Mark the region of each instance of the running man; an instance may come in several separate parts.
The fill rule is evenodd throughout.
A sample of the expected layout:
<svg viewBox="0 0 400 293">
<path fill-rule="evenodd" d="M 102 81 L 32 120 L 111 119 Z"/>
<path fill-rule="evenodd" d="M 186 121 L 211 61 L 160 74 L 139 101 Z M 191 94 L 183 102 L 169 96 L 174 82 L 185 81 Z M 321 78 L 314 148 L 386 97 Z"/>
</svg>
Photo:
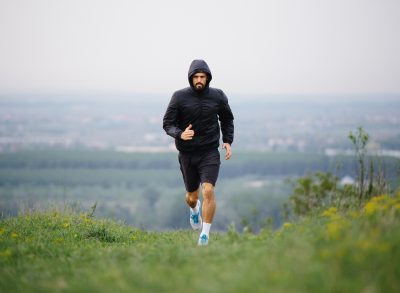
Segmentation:
<svg viewBox="0 0 400 293">
<path fill-rule="evenodd" d="M 220 168 L 220 154 L 218 148 L 220 144 L 220 132 L 222 132 L 222 148 L 226 150 L 225 159 L 229 160 L 232 155 L 231 145 L 234 137 L 234 118 L 226 96 L 221 89 L 209 87 L 212 75 L 207 63 L 203 60 L 193 60 L 189 68 L 188 79 L 190 86 L 177 91 L 173 94 L 163 119 L 163 127 L 167 134 L 174 138 L 176 147 L 179 152 L 178 158 L 186 190 L 186 201 L 190 208 L 190 223 L 193 229 L 202 231 L 199 236 L 198 245 L 207 245 L 209 240 L 209 233 L 216 209 L 216 203 L 214 191 Z M 199 199 L 200 184 L 202 188 L 203 205 Z"/>
</svg>

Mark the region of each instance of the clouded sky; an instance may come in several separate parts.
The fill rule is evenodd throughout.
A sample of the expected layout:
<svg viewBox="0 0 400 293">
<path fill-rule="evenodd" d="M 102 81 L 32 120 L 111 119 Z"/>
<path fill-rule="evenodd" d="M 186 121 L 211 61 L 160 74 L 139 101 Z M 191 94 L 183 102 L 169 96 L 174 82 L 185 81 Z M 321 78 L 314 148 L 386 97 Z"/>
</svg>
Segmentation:
<svg viewBox="0 0 400 293">
<path fill-rule="evenodd" d="M 400 1 L 396 0 L 245 0 L 206 0 L 198 1 L 176 0 L 128 0 L 0 0 L 0 91 L 106 91 L 170 93 L 179 88 L 187 86 L 187 70 L 192 59 L 206 59 L 213 74 L 212 86 L 219 87 L 230 93 L 338 93 L 400 92 Z"/>
</svg>

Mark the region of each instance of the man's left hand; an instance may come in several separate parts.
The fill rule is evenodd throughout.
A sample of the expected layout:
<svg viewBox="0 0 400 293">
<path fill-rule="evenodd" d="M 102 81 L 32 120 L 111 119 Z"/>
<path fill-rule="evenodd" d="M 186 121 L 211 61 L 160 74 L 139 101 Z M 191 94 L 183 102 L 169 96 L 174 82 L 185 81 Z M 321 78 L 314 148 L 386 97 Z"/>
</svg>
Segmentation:
<svg viewBox="0 0 400 293">
<path fill-rule="evenodd" d="M 224 143 L 222 147 L 222 148 L 227 150 L 226 151 L 225 159 L 228 160 L 231 158 L 232 154 L 231 145 L 227 143 Z"/>
</svg>

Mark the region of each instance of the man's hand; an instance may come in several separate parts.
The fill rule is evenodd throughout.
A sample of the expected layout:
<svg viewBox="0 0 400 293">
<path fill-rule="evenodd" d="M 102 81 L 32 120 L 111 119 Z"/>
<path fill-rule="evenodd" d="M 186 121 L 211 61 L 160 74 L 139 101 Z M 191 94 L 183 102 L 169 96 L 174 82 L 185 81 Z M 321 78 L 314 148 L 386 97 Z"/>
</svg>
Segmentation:
<svg viewBox="0 0 400 293">
<path fill-rule="evenodd" d="M 224 143 L 222 147 L 222 148 L 227 150 L 226 151 L 225 159 L 228 160 L 231 158 L 232 154 L 231 148 L 230 144 L 226 143 Z"/>
<path fill-rule="evenodd" d="M 181 134 L 181 139 L 184 140 L 190 140 L 192 139 L 194 135 L 194 131 L 192 129 L 191 131 L 192 125 L 191 123 Z"/>
</svg>

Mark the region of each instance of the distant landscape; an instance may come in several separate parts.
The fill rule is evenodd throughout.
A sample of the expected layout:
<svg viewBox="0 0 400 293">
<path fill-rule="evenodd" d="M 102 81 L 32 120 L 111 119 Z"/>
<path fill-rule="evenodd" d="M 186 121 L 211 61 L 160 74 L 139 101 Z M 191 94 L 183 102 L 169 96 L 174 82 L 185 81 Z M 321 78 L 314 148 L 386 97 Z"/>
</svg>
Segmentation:
<svg viewBox="0 0 400 293">
<path fill-rule="evenodd" d="M 162 152 L 175 150 L 172 139 L 165 134 L 162 128 L 162 118 L 171 96 L 131 94 L 122 95 L 90 94 L 85 95 L 79 94 L 35 94 L 2 94 L 0 98 L 0 151 L 14 151 L 23 149 L 68 148 L 104 149 L 122 151 Z M 323 153 L 332 150 L 346 150 L 352 146 L 347 138 L 349 131 L 361 126 L 371 135 L 370 149 L 400 151 L 400 95 L 364 95 L 278 96 L 229 96 L 231 105 L 235 118 L 235 136 L 234 149 L 250 151 L 286 151 Z"/>
<path fill-rule="evenodd" d="M 142 95 L 135 94 L 129 95 L 38 95 L 20 94 L 0 96 L 0 211 L 2 218 L 15 215 L 24 210 L 37 210 L 64 206 L 87 210 L 96 203 L 96 214 L 101 217 L 116 218 L 138 227 L 153 230 L 184 229 L 188 227 L 187 210 L 184 200 L 184 191 L 173 139 L 165 134 L 162 128 L 162 118 L 170 96 Z M 226 230 L 233 222 L 238 229 L 250 226 L 257 231 L 268 218 L 278 227 L 282 221 L 282 206 L 291 192 L 290 180 L 319 170 L 333 173 L 340 178 L 356 178 L 355 163 L 348 134 L 361 125 L 370 136 L 368 151 L 370 155 L 379 157 L 392 189 L 398 186 L 400 147 L 400 96 L 386 95 L 370 96 L 270 96 L 248 97 L 230 96 L 230 104 L 235 116 L 235 140 L 233 145 L 234 155 L 231 161 L 223 162 L 217 188 L 218 210 L 214 225 L 216 230 Z"/>
</svg>

